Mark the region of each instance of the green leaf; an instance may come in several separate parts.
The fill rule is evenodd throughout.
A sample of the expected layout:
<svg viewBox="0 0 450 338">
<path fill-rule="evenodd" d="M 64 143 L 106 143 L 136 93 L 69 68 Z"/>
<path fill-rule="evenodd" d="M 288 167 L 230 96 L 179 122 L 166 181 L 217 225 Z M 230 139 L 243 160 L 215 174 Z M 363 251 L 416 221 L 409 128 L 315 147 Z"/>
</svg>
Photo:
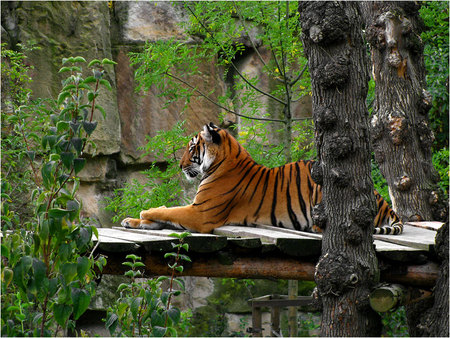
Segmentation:
<svg viewBox="0 0 450 338">
<path fill-rule="evenodd" d="M 75 263 L 64 263 L 61 267 L 61 272 L 64 277 L 66 284 L 68 284 L 76 277 L 77 273 L 77 264 Z"/>
<path fill-rule="evenodd" d="M 70 121 L 69 123 L 70 127 L 73 131 L 76 136 L 78 133 L 78 131 L 81 126 L 82 125 L 78 122 L 76 122 Z"/>
<path fill-rule="evenodd" d="M 86 275 L 89 270 L 90 266 L 90 262 L 88 258 L 84 256 L 82 257 L 78 257 L 77 260 L 77 273 L 78 277 L 80 280 L 84 280 Z"/>
<path fill-rule="evenodd" d="M 83 83 L 87 84 L 92 83 L 98 82 L 97 81 L 94 76 L 89 76 L 85 78 L 83 82 Z"/>
<path fill-rule="evenodd" d="M 162 302 L 166 307 L 167 303 L 170 293 L 168 292 L 162 292 L 161 297 L 160 297 Z"/>
<path fill-rule="evenodd" d="M 14 272 L 13 274 L 13 270 L 9 269 L 10 268 L 5 267 L 2 272 L 2 284 L 7 287 L 8 287 L 13 278 Z"/>
<path fill-rule="evenodd" d="M 117 292 L 120 292 L 130 287 L 129 284 L 123 283 L 121 283 L 118 287 Z"/>
<path fill-rule="evenodd" d="M 62 133 L 64 131 L 68 130 L 69 126 L 69 123 L 66 121 L 58 121 L 56 125 L 56 126 L 58 133 Z"/>
<path fill-rule="evenodd" d="M 118 323 L 119 323 L 117 314 L 113 313 L 109 314 L 105 325 L 106 327 L 109 331 L 111 335 L 113 335 L 117 327 Z"/>
<path fill-rule="evenodd" d="M 61 155 L 61 159 L 64 165 L 67 169 L 71 169 L 75 155 L 71 152 L 62 152 Z"/>
<path fill-rule="evenodd" d="M 81 138 L 75 137 L 71 139 L 71 142 L 77 152 L 80 153 L 82 149 L 83 145 L 83 142 Z"/>
<path fill-rule="evenodd" d="M 103 107 L 99 105 L 95 105 L 95 108 L 100 111 L 103 117 L 104 120 L 106 117 L 106 112 Z"/>
<path fill-rule="evenodd" d="M 133 254 L 130 254 L 126 256 L 127 261 L 128 260 L 132 260 L 134 261 L 138 260 L 141 260 L 141 257 Z"/>
<path fill-rule="evenodd" d="M 60 73 L 67 72 L 72 70 L 71 67 L 63 66 L 65 67 L 60 68 L 58 73 Z"/>
<path fill-rule="evenodd" d="M 77 158 L 75 159 L 74 160 L 74 166 L 75 174 L 77 174 L 84 168 L 86 161 L 86 159 L 82 158 Z"/>
<path fill-rule="evenodd" d="M 172 320 L 174 326 L 175 325 L 176 325 L 179 321 L 181 317 L 181 313 L 179 309 L 174 307 L 173 307 L 169 309 L 167 313 L 168 313 L 169 318 Z"/>
<path fill-rule="evenodd" d="M 32 265 L 35 279 L 36 283 L 38 286 L 42 284 L 44 279 L 46 276 L 47 268 L 44 262 L 35 258 L 34 257 Z"/>
<path fill-rule="evenodd" d="M 7 258 L 5 259 L 9 259 L 9 251 L 8 247 L 4 244 L 1 244 L 1 256 Z"/>
<path fill-rule="evenodd" d="M 166 335 L 167 328 L 159 326 L 153 326 L 152 332 L 152 336 L 157 337 L 164 337 L 165 333 Z"/>
<path fill-rule="evenodd" d="M 104 64 L 116 65 L 117 63 L 117 62 L 110 60 L 106 58 L 104 58 L 101 63 Z"/>
<path fill-rule="evenodd" d="M 93 66 L 93 65 L 100 64 L 101 62 L 100 60 L 96 59 L 95 59 L 91 61 L 90 62 L 88 65 L 89 68 Z"/>
<path fill-rule="evenodd" d="M 61 218 L 67 215 L 68 215 L 69 211 L 64 209 L 58 208 L 53 208 L 49 210 L 48 213 L 49 216 L 55 218 Z"/>
<path fill-rule="evenodd" d="M 50 187 L 52 183 L 52 173 L 54 166 L 55 162 L 53 161 L 49 161 L 42 166 L 41 172 L 44 186 L 46 189 L 50 189 Z"/>
<path fill-rule="evenodd" d="M 130 306 L 130 310 L 134 320 L 137 320 L 138 312 L 140 306 L 142 301 L 142 297 L 136 297 L 134 298 L 133 298 L 131 303 Z"/>
<path fill-rule="evenodd" d="M 89 305 L 91 298 L 91 296 L 87 290 L 85 290 L 77 288 L 72 288 L 72 293 L 71 293 L 73 304 L 73 310 L 74 320 L 77 320 L 87 309 Z"/>
<path fill-rule="evenodd" d="M 56 321 L 61 327 L 65 328 L 70 315 L 72 312 L 72 307 L 68 305 L 64 304 L 54 304 L 53 307 L 53 311 L 54 317 Z"/>
<path fill-rule="evenodd" d="M 104 79 L 101 79 L 100 81 L 100 85 L 101 84 L 104 86 L 110 91 L 112 90 L 111 84 L 109 83 L 110 82 Z"/>
<path fill-rule="evenodd" d="M 39 237 L 43 242 L 47 240 L 49 236 L 49 221 L 46 219 L 42 220 L 42 221 L 40 225 L 39 232 Z"/>
<path fill-rule="evenodd" d="M 91 122 L 83 121 L 83 127 L 89 137 L 96 128 L 98 123 L 97 121 Z"/>
<path fill-rule="evenodd" d="M 157 309 L 153 311 L 151 315 L 151 323 L 152 327 L 159 326 L 163 326 L 165 321 L 164 317 L 159 313 L 158 314 L 158 310 Z"/>
<path fill-rule="evenodd" d="M 57 103 L 59 107 L 62 103 L 63 103 L 65 99 L 71 95 L 71 93 L 67 91 L 65 91 L 61 92 L 58 96 Z"/>
<path fill-rule="evenodd" d="M 36 155 L 35 151 L 26 151 L 27 154 L 31 161 L 34 161 L 35 157 L 35 153 Z"/>
<path fill-rule="evenodd" d="M 74 60 L 72 61 L 73 63 L 77 62 L 81 62 L 85 63 L 86 62 L 85 58 L 81 57 L 82 56 L 78 56 L 72 59 Z"/>
</svg>

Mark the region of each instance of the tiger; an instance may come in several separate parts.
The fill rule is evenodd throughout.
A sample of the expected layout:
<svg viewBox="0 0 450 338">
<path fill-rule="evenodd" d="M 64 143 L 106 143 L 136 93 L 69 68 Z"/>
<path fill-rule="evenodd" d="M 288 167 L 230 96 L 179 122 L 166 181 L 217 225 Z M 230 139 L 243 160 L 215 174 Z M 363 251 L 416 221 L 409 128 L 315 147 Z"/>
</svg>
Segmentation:
<svg viewBox="0 0 450 338">
<path fill-rule="evenodd" d="M 312 160 L 302 160 L 274 168 L 269 168 L 256 163 L 245 149 L 229 132 L 210 123 L 205 125 L 202 130 L 190 140 L 180 161 L 180 168 L 190 182 L 200 177 L 200 182 L 192 204 L 184 206 L 166 208 L 165 206 L 142 211 L 139 219 L 127 218 L 122 221 L 122 226 L 132 228 L 161 229 L 164 225 L 195 232 L 210 233 L 213 229 L 226 225 L 240 225 L 249 226 L 263 224 L 310 232 L 321 232 L 320 228 L 313 224 L 312 209 L 322 201 L 322 187 L 313 181 L 311 174 Z M 404 228 L 399 217 L 377 191 L 375 191 L 378 212 L 374 220 L 374 234 L 401 234 Z"/>
</svg>

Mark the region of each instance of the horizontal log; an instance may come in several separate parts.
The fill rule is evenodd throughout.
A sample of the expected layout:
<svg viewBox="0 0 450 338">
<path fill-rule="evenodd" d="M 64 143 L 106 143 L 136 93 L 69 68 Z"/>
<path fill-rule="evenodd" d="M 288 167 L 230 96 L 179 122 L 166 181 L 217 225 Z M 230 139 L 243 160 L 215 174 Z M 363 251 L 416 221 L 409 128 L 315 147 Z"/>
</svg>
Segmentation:
<svg viewBox="0 0 450 338">
<path fill-rule="evenodd" d="M 415 286 L 422 287 L 432 287 L 435 285 L 438 275 L 439 269 L 439 265 L 433 262 L 429 262 L 421 265 L 397 266 L 393 266 L 385 270 L 381 271 L 380 278 L 383 281 L 405 285 Z"/>
<path fill-rule="evenodd" d="M 369 299 L 370 301 L 370 305 L 375 311 L 380 312 L 386 312 L 404 303 L 407 296 L 407 289 L 401 285 L 397 284 L 390 285 L 384 285 L 375 289 L 375 290 L 371 292 Z"/>
<path fill-rule="evenodd" d="M 216 255 L 197 255 L 191 256 L 192 262 L 185 266 L 183 273 L 178 275 L 185 276 L 219 277 L 226 278 L 269 278 L 314 281 L 315 263 L 291 258 L 267 257 L 257 257 L 253 256 L 241 257 L 234 259 L 226 264 L 222 264 L 223 259 Z M 437 264 L 431 262 L 423 265 L 401 266 L 396 266 L 381 272 L 381 281 L 391 283 L 395 283 L 410 286 L 432 287 L 436 283 L 439 268 Z M 168 268 L 167 261 L 160 256 L 154 255 L 144 255 L 143 260 L 146 266 L 146 275 L 169 275 L 173 272 Z M 103 273 L 108 274 L 123 274 L 127 268 L 122 265 L 123 260 L 116 257 L 109 257 L 107 264 L 104 268 Z"/>
<path fill-rule="evenodd" d="M 386 284 L 379 287 L 372 291 L 369 298 L 372 309 L 378 312 L 385 312 L 393 310 L 400 306 L 416 302 L 424 299 L 431 296 L 431 291 L 417 289 L 412 287 L 407 288 L 401 285 L 397 284 Z"/>
</svg>

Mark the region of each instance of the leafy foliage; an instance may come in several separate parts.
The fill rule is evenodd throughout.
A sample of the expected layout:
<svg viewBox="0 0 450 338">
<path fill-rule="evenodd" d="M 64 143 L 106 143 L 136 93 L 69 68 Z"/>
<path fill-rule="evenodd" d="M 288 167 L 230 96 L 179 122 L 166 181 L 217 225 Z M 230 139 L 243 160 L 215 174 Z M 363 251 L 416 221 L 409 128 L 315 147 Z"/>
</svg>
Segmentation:
<svg viewBox="0 0 450 338">
<path fill-rule="evenodd" d="M 115 189 L 113 197 L 108 199 L 108 204 L 105 208 L 114 212 L 117 214 L 112 218 L 115 222 L 127 216 L 134 217 L 139 217 L 139 213 L 143 210 L 164 205 L 168 207 L 178 205 L 185 200 L 183 175 L 179 168 L 177 154 L 178 151 L 186 146 L 189 138 L 185 136 L 184 122 L 178 122 L 170 131 L 159 131 L 155 137 L 148 137 L 148 143 L 143 149 L 145 152 L 143 156 L 150 155 L 161 162 L 154 162 L 148 170 L 143 171 L 147 179 L 144 183 L 140 183 L 135 179 L 130 182 L 125 184 L 123 188 Z"/>
<path fill-rule="evenodd" d="M 156 279 L 143 279 L 143 272 L 139 269 L 145 267 L 145 264 L 141 262 L 141 257 L 132 254 L 125 257 L 129 260 L 123 263 L 130 268 L 124 275 L 130 277 L 130 283 L 122 283 L 117 290 L 120 294 L 118 301 L 111 307 L 108 310 L 106 321 L 106 327 L 112 335 L 124 336 L 152 336 L 156 337 L 171 336 L 177 336 L 176 326 L 181 323 L 182 313 L 178 308 L 171 306 L 171 302 L 172 296 L 181 294 L 180 290 L 174 290 L 173 283 L 176 282 L 180 289 L 184 291 L 184 283 L 182 279 L 175 278 L 175 272 L 183 272 L 183 267 L 180 261 L 191 261 L 187 255 L 181 253 L 181 249 L 188 252 L 189 246 L 183 240 L 190 234 L 186 232 L 181 234 L 176 233 L 169 235 L 178 239 L 178 243 L 173 245 L 176 252 L 167 253 L 164 258 L 173 258 L 174 263 L 168 265 L 173 272 L 171 277 L 161 276 Z M 171 281 L 168 291 L 162 291 L 162 283 L 167 280 Z"/>
<path fill-rule="evenodd" d="M 292 122 L 295 120 L 292 115 L 293 105 L 305 95 L 310 95 L 310 85 L 307 73 L 306 60 L 302 55 L 302 46 L 299 31 L 298 11 L 295 3 L 281 2 L 185 2 L 185 8 L 190 15 L 185 27 L 190 37 L 185 41 L 172 40 L 147 44 L 143 52 L 131 54 L 132 64 L 138 67 L 135 76 L 139 84 L 139 89 L 148 89 L 153 86 L 157 88 L 161 96 L 165 97 L 168 104 L 176 100 L 184 100 L 188 104 L 193 94 L 200 95 L 217 106 L 224 113 L 232 113 L 240 118 L 238 138 L 242 137 L 242 142 L 248 142 L 248 148 L 255 147 L 254 155 L 263 151 L 264 158 L 272 158 L 274 154 L 281 151 L 280 155 L 276 155 L 280 160 L 272 163 L 291 162 Z M 223 95 L 214 88 L 202 88 L 194 80 L 202 74 L 198 65 L 212 63 L 224 69 L 224 77 L 230 85 Z M 263 89 L 262 76 L 242 72 L 237 62 L 250 52 L 255 53 L 270 84 L 268 89 Z M 271 134 L 270 143 L 280 143 L 275 149 L 258 147 Z M 259 48 L 262 44 L 269 47 L 269 53 L 263 57 Z M 265 128 L 267 135 L 254 134 L 254 130 Z M 278 124 L 267 124 L 274 121 Z"/>
<path fill-rule="evenodd" d="M 94 269 L 101 271 L 106 261 L 102 256 L 94 258 L 92 249 L 92 235 L 97 233 L 95 227 L 83 225 L 80 219 L 81 204 L 75 197 L 80 181 L 76 176 L 82 169 L 86 161 L 82 154 L 89 136 L 98 124 L 93 119 L 94 109 L 104 110 L 95 103 L 101 85 L 111 88 L 103 78 L 103 65 L 113 62 L 106 59 L 93 63 L 93 76 L 83 78 L 80 64 L 87 62 L 81 57 L 71 57 L 63 60 L 64 66 L 60 69 L 60 73 L 68 73 L 56 103 L 50 101 L 50 109 L 40 112 L 39 105 L 31 105 L 42 123 L 39 134 L 32 120 L 34 116 L 24 106 L 31 91 L 10 89 L 12 107 L 17 113 L 4 116 L 11 125 L 12 140 L 17 132 L 24 142 L 14 142 L 16 148 L 9 148 L 11 158 L 29 161 L 28 176 L 32 178 L 34 187 L 31 196 L 35 210 L 29 222 L 22 224 L 9 206 L 13 201 L 8 194 L 12 190 L 11 176 L 2 177 L 2 221 L 3 241 L 1 246 L 2 256 L 2 331 L 9 336 L 30 336 L 57 335 L 60 330 L 70 327 L 86 310 L 95 291 L 97 273 Z M 14 82 L 14 77 L 31 81 L 26 73 L 30 68 L 20 64 L 26 58 L 21 53 L 6 51 L 2 55 L 7 55 L 12 64 L 17 66 L 14 72 L 9 72 L 10 85 L 16 86 L 24 82 Z"/>
<path fill-rule="evenodd" d="M 448 148 L 449 136 L 449 56 L 449 3 L 446 1 L 425 1 L 420 10 L 420 14 L 427 28 L 421 35 L 424 45 L 425 64 L 427 73 L 426 78 L 428 89 L 432 96 L 432 107 L 429 113 L 431 127 L 434 132 L 436 139 L 434 146 L 436 150 L 446 147 Z"/>
</svg>

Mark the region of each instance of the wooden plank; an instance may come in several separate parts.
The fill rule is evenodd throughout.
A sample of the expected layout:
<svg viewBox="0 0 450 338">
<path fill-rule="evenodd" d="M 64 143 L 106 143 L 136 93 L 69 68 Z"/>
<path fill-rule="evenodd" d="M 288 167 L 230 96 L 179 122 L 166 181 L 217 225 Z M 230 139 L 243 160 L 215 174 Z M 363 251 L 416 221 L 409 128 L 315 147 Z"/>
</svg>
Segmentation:
<svg viewBox="0 0 450 338">
<path fill-rule="evenodd" d="M 321 241 L 316 238 L 307 237 L 300 234 L 295 234 L 277 231 L 277 230 L 237 226 L 226 226 L 214 229 L 214 233 L 217 234 L 232 237 L 239 237 L 243 238 L 248 237 L 259 237 L 263 243 L 274 244 L 284 253 L 292 256 L 301 257 L 315 255 L 319 255 L 321 250 Z"/>
<path fill-rule="evenodd" d="M 192 251 L 202 253 L 208 253 L 217 251 L 222 249 L 227 246 L 227 238 L 222 236 L 218 236 L 210 234 L 195 233 L 191 233 L 188 237 L 184 238 L 184 242 L 189 245 L 189 250 Z M 160 236 L 166 238 L 171 234 L 179 232 L 181 231 L 163 229 L 161 230 L 132 229 L 126 228 L 114 227 L 113 229 L 119 230 L 123 232 L 127 232 L 145 235 L 149 235 Z M 177 242 L 178 240 L 173 237 L 168 237 Z"/>
<path fill-rule="evenodd" d="M 124 229 L 125 230 L 114 228 L 101 228 L 101 231 L 99 231 L 99 235 L 103 236 L 107 236 L 113 238 L 121 239 L 129 241 L 134 242 L 142 246 L 148 251 L 171 251 L 173 248 L 171 243 L 175 243 L 178 241 L 176 239 L 171 237 L 155 236 L 150 235 L 131 232 Z"/>
<path fill-rule="evenodd" d="M 258 224 L 260 225 L 256 225 L 256 228 L 266 229 L 280 232 L 293 234 L 296 235 L 301 235 L 307 237 L 315 238 L 318 239 L 322 239 L 322 234 L 318 233 L 307 232 L 295 230 L 284 228 L 279 227 L 275 227 L 271 225 L 266 225 Z"/>
<path fill-rule="evenodd" d="M 98 228 L 99 238 L 93 235 L 93 242 L 99 242 L 98 246 L 100 250 L 108 252 L 133 252 L 138 249 L 140 245 L 134 242 L 118 238 L 110 237 L 104 235 L 105 231 L 103 229 L 105 228 Z"/>
<path fill-rule="evenodd" d="M 444 225 L 444 223 L 435 221 L 424 221 L 420 222 L 407 222 L 404 224 L 408 225 L 425 229 L 432 230 L 436 231 Z"/>
<path fill-rule="evenodd" d="M 421 228 L 410 226 L 405 224 L 403 232 L 401 235 L 374 235 L 374 239 L 377 239 L 383 241 L 416 248 L 423 250 L 429 251 L 434 248 L 436 232 L 429 230 Z"/>
<path fill-rule="evenodd" d="M 389 242 L 378 240 L 374 240 L 375 249 L 378 255 L 382 257 L 393 261 L 402 262 L 418 262 L 426 251 L 421 249 L 397 244 Z"/>
</svg>

